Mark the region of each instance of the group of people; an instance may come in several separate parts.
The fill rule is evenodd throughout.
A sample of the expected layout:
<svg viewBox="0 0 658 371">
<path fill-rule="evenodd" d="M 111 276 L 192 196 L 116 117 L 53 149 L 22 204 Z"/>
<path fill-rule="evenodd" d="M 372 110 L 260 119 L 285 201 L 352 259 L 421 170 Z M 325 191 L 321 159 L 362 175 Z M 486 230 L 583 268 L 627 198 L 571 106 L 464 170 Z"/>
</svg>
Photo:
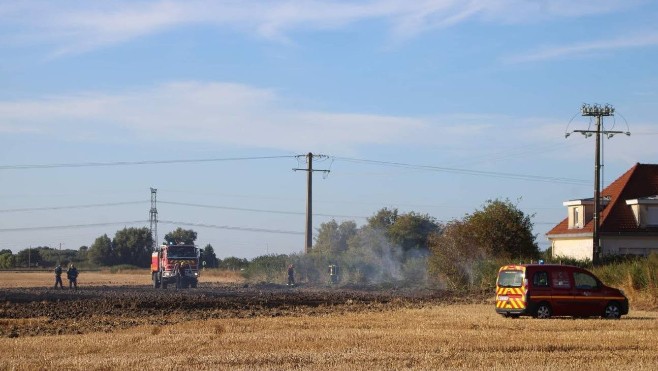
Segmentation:
<svg viewBox="0 0 658 371">
<path fill-rule="evenodd" d="M 78 272 L 76 267 L 71 263 L 66 272 L 69 283 L 69 289 L 77 289 L 77 282 Z M 63 285 L 61 276 L 63 272 L 62 266 L 58 264 L 55 269 L 55 284 L 54 288 L 57 289 L 58 285 L 63 290 Z"/>
</svg>

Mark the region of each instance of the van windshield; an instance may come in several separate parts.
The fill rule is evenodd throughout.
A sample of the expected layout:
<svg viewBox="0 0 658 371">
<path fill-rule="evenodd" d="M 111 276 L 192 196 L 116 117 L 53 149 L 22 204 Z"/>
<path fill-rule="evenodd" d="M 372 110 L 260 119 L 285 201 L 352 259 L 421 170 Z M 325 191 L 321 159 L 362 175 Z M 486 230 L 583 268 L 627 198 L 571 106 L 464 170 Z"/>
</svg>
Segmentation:
<svg viewBox="0 0 658 371">
<path fill-rule="evenodd" d="M 519 270 L 506 270 L 500 272 L 498 276 L 498 287 L 521 287 L 523 282 L 523 272 Z"/>
</svg>

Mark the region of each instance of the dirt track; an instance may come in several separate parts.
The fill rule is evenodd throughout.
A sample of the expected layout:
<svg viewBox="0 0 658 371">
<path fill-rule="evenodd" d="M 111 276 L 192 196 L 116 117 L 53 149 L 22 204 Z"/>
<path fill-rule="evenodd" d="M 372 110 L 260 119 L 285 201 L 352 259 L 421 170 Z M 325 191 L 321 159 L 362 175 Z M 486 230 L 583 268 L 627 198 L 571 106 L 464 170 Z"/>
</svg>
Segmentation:
<svg viewBox="0 0 658 371">
<path fill-rule="evenodd" d="M 186 321 L 213 318 L 235 318 L 316 315 L 366 311 L 384 311 L 402 307 L 418 307 L 443 303 L 466 302 L 485 302 L 488 296 L 461 298 L 443 291 L 399 289 L 379 290 L 363 288 L 307 287 L 288 288 L 282 285 L 205 284 L 195 289 L 180 290 L 170 289 L 165 290 L 142 286 L 113 286 L 83 287 L 76 291 L 38 288 L 18 288 L 0 289 L 0 337 L 10 337 L 73 333 L 107 332 L 139 325 L 157 325 L 174 324 Z"/>
</svg>

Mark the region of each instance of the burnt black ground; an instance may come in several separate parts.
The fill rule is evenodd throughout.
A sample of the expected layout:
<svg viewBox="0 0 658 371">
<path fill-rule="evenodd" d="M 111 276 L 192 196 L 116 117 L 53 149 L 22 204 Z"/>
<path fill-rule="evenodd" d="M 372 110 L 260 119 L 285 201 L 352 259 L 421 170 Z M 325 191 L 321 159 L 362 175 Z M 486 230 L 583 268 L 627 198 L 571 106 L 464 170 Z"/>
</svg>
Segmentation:
<svg viewBox="0 0 658 371">
<path fill-rule="evenodd" d="M 77 291 L 40 288 L 22 288 L 0 289 L 0 336 L 7 337 L 104 332 L 108 332 L 140 325 L 163 325 L 203 319 L 291 316 L 311 316 L 352 312 L 377 312 L 403 308 L 419 308 L 424 306 L 460 302 L 487 302 L 491 295 L 465 295 L 430 289 L 351 287 L 301 286 L 291 288 L 283 285 L 267 284 L 244 285 L 240 284 L 200 284 L 199 288 L 179 290 L 173 288 L 155 289 L 149 286 L 114 286 L 80 287 Z"/>
</svg>

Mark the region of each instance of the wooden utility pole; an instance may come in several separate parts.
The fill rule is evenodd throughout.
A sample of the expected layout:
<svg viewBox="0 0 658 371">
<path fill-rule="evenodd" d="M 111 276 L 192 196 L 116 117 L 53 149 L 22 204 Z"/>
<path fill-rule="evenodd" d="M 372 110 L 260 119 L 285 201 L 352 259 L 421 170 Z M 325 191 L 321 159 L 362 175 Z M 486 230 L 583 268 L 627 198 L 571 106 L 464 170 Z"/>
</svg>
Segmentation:
<svg viewBox="0 0 658 371">
<path fill-rule="evenodd" d="M 600 198 L 601 186 L 600 182 L 601 154 L 601 135 L 605 133 L 609 139 L 616 134 L 623 134 L 630 135 L 630 132 L 614 131 L 610 131 L 602 130 L 602 116 L 613 116 L 615 110 L 612 106 L 607 104 L 603 106 L 596 104 L 591 105 L 587 104 L 583 104 L 581 108 L 581 116 L 596 117 L 596 130 L 575 130 L 572 132 L 577 132 L 582 134 L 586 137 L 596 135 L 595 154 L 594 194 L 593 234 L 592 253 L 592 261 L 594 265 L 599 264 L 601 257 L 600 228 Z M 570 133 L 565 134 L 568 137 Z"/>
<path fill-rule="evenodd" d="M 296 168 L 292 170 L 297 171 L 307 171 L 307 194 L 306 217 L 305 240 L 305 246 L 304 251 L 306 255 L 311 251 L 312 247 L 312 172 L 317 171 L 327 173 L 331 170 L 314 170 L 312 165 L 314 157 L 319 158 L 326 158 L 329 156 L 321 155 L 315 155 L 310 152 L 306 155 L 300 155 L 296 157 L 306 157 L 307 165 L 307 169 Z"/>
</svg>

